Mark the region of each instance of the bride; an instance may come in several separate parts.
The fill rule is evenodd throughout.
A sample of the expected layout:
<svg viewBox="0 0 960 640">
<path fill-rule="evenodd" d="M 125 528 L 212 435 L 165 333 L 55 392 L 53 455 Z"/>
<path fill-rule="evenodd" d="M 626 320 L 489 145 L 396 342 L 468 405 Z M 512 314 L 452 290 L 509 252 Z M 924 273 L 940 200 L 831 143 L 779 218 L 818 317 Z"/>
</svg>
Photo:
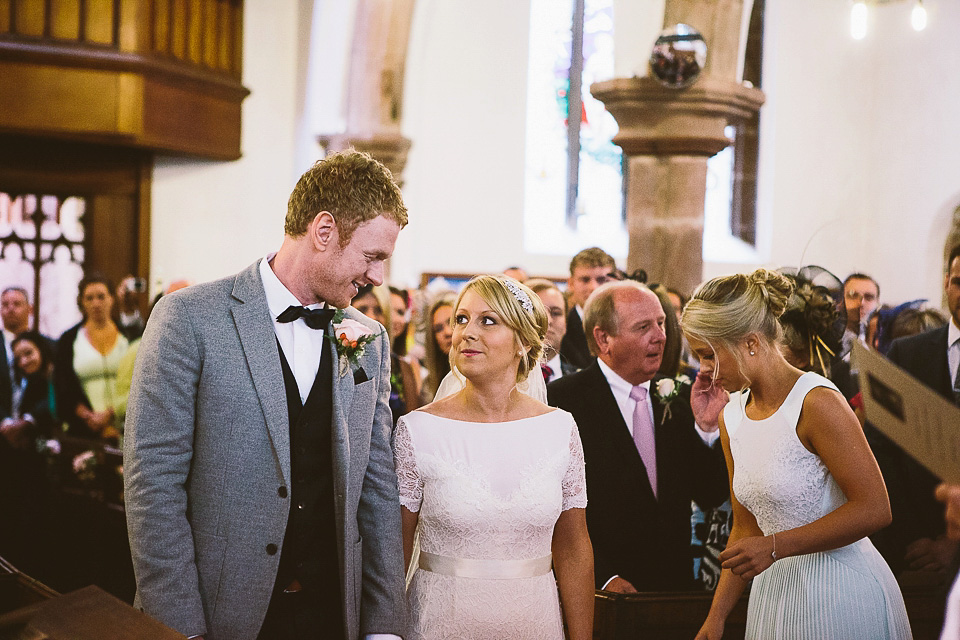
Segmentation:
<svg viewBox="0 0 960 640">
<path fill-rule="evenodd" d="M 408 595 L 413 618 L 413 638 L 564 638 L 564 618 L 571 640 L 587 640 L 593 633 L 593 556 L 585 520 L 586 492 L 583 455 L 577 428 L 571 414 L 549 407 L 532 396 L 546 397 L 538 361 L 542 354 L 548 317 L 538 297 L 526 287 L 507 277 L 479 276 L 468 282 L 455 303 L 453 343 L 450 354 L 452 394 L 442 398 L 399 419 L 394 444 L 402 510 L 405 561 L 417 563 Z M 414 532 L 419 533 L 419 557 L 413 560 Z"/>
</svg>

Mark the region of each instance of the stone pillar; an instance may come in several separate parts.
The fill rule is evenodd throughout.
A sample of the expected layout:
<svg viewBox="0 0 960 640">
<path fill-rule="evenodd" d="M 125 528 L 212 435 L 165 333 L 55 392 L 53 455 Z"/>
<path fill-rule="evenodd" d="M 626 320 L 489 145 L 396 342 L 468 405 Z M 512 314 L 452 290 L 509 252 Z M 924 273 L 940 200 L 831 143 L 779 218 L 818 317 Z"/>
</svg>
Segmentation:
<svg viewBox="0 0 960 640">
<path fill-rule="evenodd" d="M 397 182 L 402 185 L 402 175 L 411 141 L 401 134 L 403 88 L 406 57 L 415 0 L 358 0 L 346 95 L 346 129 L 345 133 L 319 136 L 319 141 L 329 153 L 352 147 L 366 152 L 390 168 Z"/>
<path fill-rule="evenodd" d="M 651 282 L 660 282 L 688 293 L 702 280 L 702 239 L 707 167 L 707 159 L 730 144 L 723 131 L 729 122 L 744 118 L 759 109 L 764 99 L 760 90 L 704 76 L 691 87 L 680 91 L 667 89 L 651 78 L 621 78 L 595 84 L 591 90 L 618 122 L 619 132 L 613 141 L 623 149 L 625 157 L 625 187 L 629 249 L 627 270 L 646 269 Z"/>
<path fill-rule="evenodd" d="M 703 279 L 703 222 L 708 159 L 732 143 L 724 134 L 724 128 L 757 112 L 765 100 L 762 91 L 744 85 L 737 80 L 743 10 L 749 11 L 753 0 L 666 0 L 665 26 L 683 22 L 700 31 L 708 46 L 707 63 L 698 81 L 686 89 L 668 89 L 651 77 L 618 78 L 592 85 L 591 92 L 615 118 L 620 128 L 614 140 L 624 151 L 624 180 L 629 241 L 627 271 L 645 268 L 651 282 L 660 282 L 689 294 Z"/>
<path fill-rule="evenodd" d="M 383 163 L 392 173 L 397 184 L 402 187 L 403 183 L 402 175 L 412 141 L 398 133 L 383 133 L 364 135 L 352 135 L 346 134 L 322 135 L 317 139 L 328 153 L 336 152 L 344 149 L 351 148 L 368 153 L 375 159 Z"/>
</svg>

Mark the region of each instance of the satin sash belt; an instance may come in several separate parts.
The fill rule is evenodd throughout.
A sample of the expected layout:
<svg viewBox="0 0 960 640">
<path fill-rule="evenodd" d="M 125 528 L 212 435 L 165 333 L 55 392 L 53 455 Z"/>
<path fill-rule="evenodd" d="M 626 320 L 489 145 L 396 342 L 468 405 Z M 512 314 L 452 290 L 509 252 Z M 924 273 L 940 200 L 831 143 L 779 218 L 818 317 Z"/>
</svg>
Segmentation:
<svg viewBox="0 0 960 640">
<path fill-rule="evenodd" d="M 507 579 L 530 578 L 544 575 L 550 572 L 552 567 L 552 554 L 537 558 L 520 560 L 498 560 L 453 558 L 421 551 L 419 557 L 419 567 L 427 571 L 451 576 L 487 579 Z"/>
</svg>

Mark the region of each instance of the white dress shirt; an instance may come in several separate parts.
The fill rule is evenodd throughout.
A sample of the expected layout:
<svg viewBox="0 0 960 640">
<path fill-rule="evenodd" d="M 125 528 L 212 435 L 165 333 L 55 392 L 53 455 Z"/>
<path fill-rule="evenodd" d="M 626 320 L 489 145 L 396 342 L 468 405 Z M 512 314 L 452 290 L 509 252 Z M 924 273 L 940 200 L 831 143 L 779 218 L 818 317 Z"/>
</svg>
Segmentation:
<svg viewBox="0 0 960 640">
<path fill-rule="evenodd" d="M 547 382 L 550 382 L 558 379 L 563 376 L 560 354 L 556 353 L 554 357 L 545 363 L 545 366 L 550 367 L 552 374 Z"/>
<path fill-rule="evenodd" d="M 12 376 L 13 364 L 12 342 L 17 335 L 5 329 L 2 329 L 4 340 L 4 345 L 7 359 L 7 363 L 11 371 Z"/>
<path fill-rule="evenodd" d="M 325 332 L 309 328 L 303 318 L 287 323 L 279 323 L 276 318 L 290 306 L 304 306 L 282 283 L 273 271 L 270 262 L 276 254 L 273 252 L 262 258 L 259 269 L 276 335 L 288 364 L 296 380 L 301 400 L 305 403 L 316 378 L 319 366 Z M 399 636 L 391 634 L 368 634 L 365 640 L 400 640 Z M 305 306 L 310 309 L 323 308 L 322 302 Z"/>
<path fill-rule="evenodd" d="M 268 306 L 273 322 L 276 335 L 288 364 L 296 380 L 301 400 L 305 404 L 318 372 L 325 332 L 309 328 L 303 318 L 287 323 L 279 323 L 276 318 L 290 306 L 303 306 L 296 297 L 283 285 L 274 272 L 270 263 L 276 253 L 270 253 L 260 262 L 260 272 L 264 287 Z M 323 308 L 322 302 L 306 306 L 312 309 Z"/>
</svg>

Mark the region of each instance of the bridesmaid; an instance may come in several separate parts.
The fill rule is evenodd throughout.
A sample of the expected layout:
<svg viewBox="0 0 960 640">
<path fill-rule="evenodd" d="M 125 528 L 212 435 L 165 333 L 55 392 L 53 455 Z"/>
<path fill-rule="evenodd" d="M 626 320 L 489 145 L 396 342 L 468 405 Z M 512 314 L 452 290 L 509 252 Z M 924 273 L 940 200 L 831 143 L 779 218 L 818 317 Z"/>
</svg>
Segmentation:
<svg viewBox="0 0 960 640">
<path fill-rule="evenodd" d="M 701 359 L 701 373 L 714 383 L 708 393 L 722 395 L 733 393 L 720 418 L 721 439 L 730 476 L 734 522 L 727 547 L 721 555 L 723 571 L 707 618 L 697 636 L 698 640 L 721 640 L 726 618 L 751 580 L 746 639 L 838 638 L 871 640 L 911 638 L 911 634 L 900 590 L 888 566 L 866 536 L 891 523 L 891 512 L 882 476 L 854 414 L 832 382 L 817 374 L 799 371 L 785 360 L 778 345 L 783 334 L 778 319 L 783 312 L 794 285 L 779 273 L 762 269 L 751 274 L 716 278 L 700 286 L 682 313 L 682 326 L 692 351 Z"/>
</svg>

